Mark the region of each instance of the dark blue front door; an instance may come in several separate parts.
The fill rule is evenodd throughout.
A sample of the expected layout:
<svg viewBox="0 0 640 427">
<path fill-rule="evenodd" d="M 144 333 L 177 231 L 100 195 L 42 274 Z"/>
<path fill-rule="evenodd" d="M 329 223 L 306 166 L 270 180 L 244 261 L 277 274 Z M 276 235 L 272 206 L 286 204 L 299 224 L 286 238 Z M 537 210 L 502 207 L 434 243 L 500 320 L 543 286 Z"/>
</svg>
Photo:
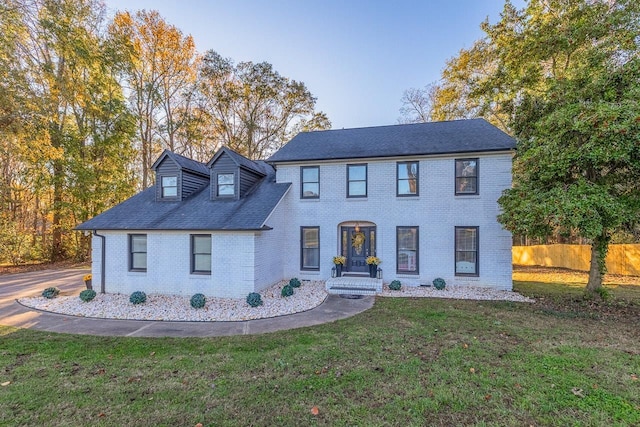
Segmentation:
<svg viewBox="0 0 640 427">
<path fill-rule="evenodd" d="M 347 257 L 346 267 L 345 270 L 349 272 L 355 272 L 368 273 L 369 269 L 366 263 L 366 258 L 371 255 L 375 255 L 375 227 L 359 227 L 359 231 L 354 227 L 342 227 L 342 254 Z"/>
</svg>

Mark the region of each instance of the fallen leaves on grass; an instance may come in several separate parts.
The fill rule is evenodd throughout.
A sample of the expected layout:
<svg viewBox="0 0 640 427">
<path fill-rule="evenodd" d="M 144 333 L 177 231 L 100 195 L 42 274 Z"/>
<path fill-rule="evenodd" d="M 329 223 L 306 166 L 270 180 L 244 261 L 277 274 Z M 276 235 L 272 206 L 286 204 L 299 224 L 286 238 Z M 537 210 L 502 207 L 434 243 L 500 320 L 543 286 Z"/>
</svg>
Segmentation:
<svg viewBox="0 0 640 427">
<path fill-rule="evenodd" d="M 319 415 L 319 408 L 317 406 L 313 406 L 310 411 L 312 415 L 317 416 Z"/>
<path fill-rule="evenodd" d="M 0 384 L 0 385 L 4 387 L 10 385 L 11 383 L 11 381 L 7 381 Z"/>
<path fill-rule="evenodd" d="M 582 389 L 580 389 L 575 387 L 571 390 L 574 395 L 580 397 L 580 398 L 584 398 L 585 396 Z"/>
</svg>

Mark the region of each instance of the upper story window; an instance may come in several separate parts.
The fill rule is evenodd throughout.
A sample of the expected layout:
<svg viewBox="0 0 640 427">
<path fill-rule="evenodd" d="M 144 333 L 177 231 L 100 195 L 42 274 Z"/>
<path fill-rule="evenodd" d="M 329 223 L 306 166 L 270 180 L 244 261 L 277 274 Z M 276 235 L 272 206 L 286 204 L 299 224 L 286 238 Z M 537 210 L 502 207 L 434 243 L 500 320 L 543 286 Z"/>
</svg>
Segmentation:
<svg viewBox="0 0 640 427">
<path fill-rule="evenodd" d="M 212 251 L 211 240 L 211 235 L 191 235 L 191 273 L 207 274 L 211 274 L 211 255 Z"/>
<path fill-rule="evenodd" d="M 221 173 L 217 175 L 217 196 L 235 196 L 235 177 L 234 173 Z"/>
<path fill-rule="evenodd" d="M 301 169 L 301 198 L 319 198 L 320 194 L 320 183 L 319 166 L 310 166 L 306 167 L 304 165 Z"/>
<path fill-rule="evenodd" d="M 455 195 L 473 195 L 478 194 L 478 161 L 477 157 L 472 159 L 455 159 Z"/>
<path fill-rule="evenodd" d="M 177 176 L 164 176 L 161 178 L 162 196 L 163 198 L 168 197 L 177 197 Z"/>
<path fill-rule="evenodd" d="M 129 234 L 129 271 L 147 271 L 147 234 Z"/>
<path fill-rule="evenodd" d="M 367 197 L 367 164 L 359 164 L 353 165 L 347 165 L 347 197 Z"/>
<path fill-rule="evenodd" d="M 418 196 L 418 179 L 419 165 L 417 161 L 415 162 L 397 162 L 397 196 Z"/>
</svg>

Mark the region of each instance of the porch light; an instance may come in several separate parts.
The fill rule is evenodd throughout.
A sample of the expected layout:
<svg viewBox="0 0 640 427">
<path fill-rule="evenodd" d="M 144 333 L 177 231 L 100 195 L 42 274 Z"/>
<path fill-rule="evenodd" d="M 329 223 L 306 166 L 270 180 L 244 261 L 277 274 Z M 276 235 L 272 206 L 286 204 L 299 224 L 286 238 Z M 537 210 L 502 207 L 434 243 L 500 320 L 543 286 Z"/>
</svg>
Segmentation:
<svg viewBox="0 0 640 427">
<path fill-rule="evenodd" d="M 336 267 L 332 267 L 331 272 L 331 277 L 334 278 L 336 277 Z"/>
<path fill-rule="evenodd" d="M 356 222 L 355 228 L 355 232 L 359 232 L 360 231 L 360 227 L 358 222 Z"/>
<path fill-rule="evenodd" d="M 383 269 L 379 268 L 377 270 L 377 279 L 382 279 L 382 270 Z"/>
</svg>

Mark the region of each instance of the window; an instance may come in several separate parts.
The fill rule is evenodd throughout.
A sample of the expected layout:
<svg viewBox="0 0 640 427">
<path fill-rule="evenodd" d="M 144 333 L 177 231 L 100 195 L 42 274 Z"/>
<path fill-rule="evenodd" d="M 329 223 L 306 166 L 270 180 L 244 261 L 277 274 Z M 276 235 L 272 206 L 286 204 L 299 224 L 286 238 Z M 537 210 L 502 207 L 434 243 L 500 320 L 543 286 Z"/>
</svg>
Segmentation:
<svg viewBox="0 0 640 427">
<path fill-rule="evenodd" d="M 419 274 L 418 262 L 419 256 L 418 232 L 419 228 L 417 227 L 397 227 L 397 273 Z"/>
<path fill-rule="evenodd" d="M 455 195 L 471 195 L 478 194 L 478 159 L 455 159 Z"/>
<path fill-rule="evenodd" d="M 319 238 L 319 227 L 301 227 L 301 270 L 319 270 L 320 259 Z"/>
<path fill-rule="evenodd" d="M 319 180 L 319 166 L 312 166 L 310 167 L 301 167 L 301 198 L 319 198 L 320 193 Z"/>
<path fill-rule="evenodd" d="M 164 176 L 161 178 L 162 196 L 163 198 L 168 197 L 177 197 L 177 176 Z"/>
<path fill-rule="evenodd" d="M 147 234 L 129 234 L 129 266 L 130 271 L 147 271 Z"/>
<path fill-rule="evenodd" d="M 347 197 L 367 197 L 367 164 L 360 164 L 358 165 L 347 165 Z"/>
<path fill-rule="evenodd" d="M 478 255 L 479 240 L 478 231 L 478 227 L 455 227 L 455 274 L 457 275 L 478 276 L 479 272 Z"/>
<path fill-rule="evenodd" d="M 191 273 L 210 274 L 211 272 L 211 235 L 191 235 Z"/>
<path fill-rule="evenodd" d="M 397 165 L 397 196 L 418 196 L 418 169 L 419 165 L 418 162 L 399 162 Z"/>
<path fill-rule="evenodd" d="M 235 184 L 234 186 L 235 179 L 235 175 L 232 173 L 223 173 L 217 175 L 217 196 L 235 196 Z"/>
</svg>

